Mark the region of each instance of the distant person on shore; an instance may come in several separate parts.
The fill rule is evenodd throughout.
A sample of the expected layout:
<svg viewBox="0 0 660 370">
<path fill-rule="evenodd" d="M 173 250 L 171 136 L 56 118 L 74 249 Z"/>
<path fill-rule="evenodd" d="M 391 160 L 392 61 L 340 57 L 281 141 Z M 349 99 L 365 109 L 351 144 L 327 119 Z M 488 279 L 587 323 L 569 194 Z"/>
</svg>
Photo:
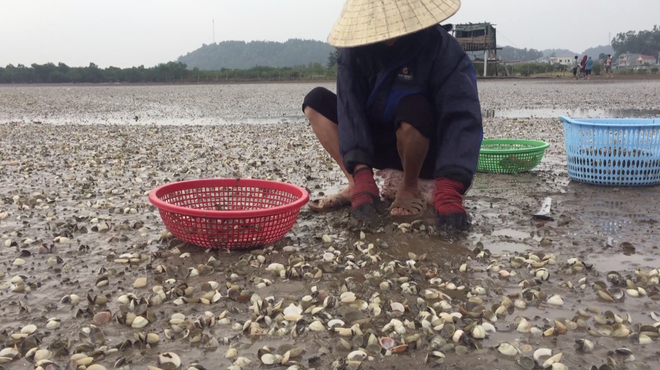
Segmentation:
<svg viewBox="0 0 660 370">
<path fill-rule="evenodd" d="M 586 63 L 585 67 L 586 79 L 589 80 L 593 69 L 593 65 L 594 63 L 591 57 L 589 57 Z"/>
<path fill-rule="evenodd" d="M 575 56 L 575 57 L 572 63 L 573 78 L 577 80 L 578 80 L 578 71 L 579 65 L 578 56 Z"/>
<path fill-rule="evenodd" d="M 608 54 L 605 63 L 605 73 L 607 78 L 613 78 L 612 65 L 612 58 L 610 54 Z"/>
<path fill-rule="evenodd" d="M 337 94 L 320 87 L 314 89 L 304 98 L 303 109 L 319 141 L 336 162 L 348 180 L 348 186 L 337 194 L 309 203 L 310 209 L 317 212 L 327 212 L 350 206 L 354 218 L 370 220 L 386 210 L 372 169 L 402 171 L 403 178 L 388 213 L 396 219 L 421 219 L 426 208 L 426 198 L 420 190 L 420 178 L 436 181 L 432 203 L 437 227 L 464 230 L 468 228 L 467 213 L 463 204 L 463 196 L 471 186 L 476 170 L 483 135 L 482 118 L 475 70 L 470 59 L 455 38 L 439 24 L 459 11 L 460 0 L 347 0 L 341 15 L 327 41 L 341 50 L 338 61 Z"/>
<path fill-rule="evenodd" d="M 580 63 L 580 78 L 582 78 L 586 76 L 586 65 L 588 58 L 585 54 Z"/>
</svg>

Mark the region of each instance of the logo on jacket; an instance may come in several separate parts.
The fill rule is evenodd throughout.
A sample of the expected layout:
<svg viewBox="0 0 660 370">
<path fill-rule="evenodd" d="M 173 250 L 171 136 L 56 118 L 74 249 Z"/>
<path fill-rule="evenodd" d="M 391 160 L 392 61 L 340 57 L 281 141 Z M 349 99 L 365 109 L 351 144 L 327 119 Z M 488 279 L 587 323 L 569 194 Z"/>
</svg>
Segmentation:
<svg viewBox="0 0 660 370">
<path fill-rule="evenodd" d="M 408 81 L 412 80 L 413 79 L 413 75 L 408 67 L 403 67 L 397 77 L 398 77 L 399 80 Z"/>
</svg>

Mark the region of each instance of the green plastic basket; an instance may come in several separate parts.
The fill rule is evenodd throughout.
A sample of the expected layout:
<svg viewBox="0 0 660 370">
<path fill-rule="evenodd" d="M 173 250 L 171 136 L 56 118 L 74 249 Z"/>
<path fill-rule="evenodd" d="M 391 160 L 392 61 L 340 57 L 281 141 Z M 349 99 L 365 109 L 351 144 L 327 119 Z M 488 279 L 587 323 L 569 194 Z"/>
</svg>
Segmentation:
<svg viewBox="0 0 660 370">
<path fill-rule="evenodd" d="M 512 174 L 525 172 L 530 170 L 537 166 L 541 161 L 545 151 L 549 147 L 548 143 L 542 141 L 526 140 L 502 139 L 492 139 L 488 140 L 483 140 L 480 152 L 477 171 L 479 172 Z"/>
</svg>

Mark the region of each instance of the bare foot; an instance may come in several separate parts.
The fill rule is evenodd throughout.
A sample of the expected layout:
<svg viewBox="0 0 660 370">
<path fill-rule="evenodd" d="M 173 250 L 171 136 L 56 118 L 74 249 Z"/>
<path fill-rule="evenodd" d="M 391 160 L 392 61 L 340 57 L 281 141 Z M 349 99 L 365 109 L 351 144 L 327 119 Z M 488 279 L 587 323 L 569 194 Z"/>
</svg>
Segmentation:
<svg viewBox="0 0 660 370">
<path fill-rule="evenodd" d="M 380 170 L 375 174 L 384 181 L 381 188 L 381 195 L 387 200 L 394 201 L 398 192 L 402 185 L 403 181 L 403 173 L 404 172 L 392 169 L 387 169 L 383 170 Z M 433 195 L 435 188 L 435 180 L 426 180 L 420 179 L 419 181 L 418 188 L 426 203 L 432 203 Z"/>
<path fill-rule="evenodd" d="M 334 196 L 329 196 L 319 200 L 319 205 L 322 207 L 336 207 L 340 205 L 334 203 L 338 201 L 338 198 Z M 347 199 L 351 199 L 353 191 L 353 186 L 347 186 L 345 189 L 338 193 L 340 195 Z"/>
<path fill-rule="evenodd" d="M 406 188 L 402 187 L 397 191 L 396 198 L 398 200 L 416 199 L 420 199 L 422 196 L 419 190 L 415 188 Z M 418 213 L 404 208 L 395 207 L 391 209 L 391 216 L 406 216 L 416 214 Z"/>
<path fill-rule="evenodd" d="M 333 195 L 327 196 L 321 199 L 312 201 L 308 204 L 309 208 L 316 212 L 327 212 L 340 209 L 340 208 L 347 207 L 351 205 L 351 199 L 353 191 L 353 186 L 349 186 L 343 190 L 339 193 Z"/>
</svg>

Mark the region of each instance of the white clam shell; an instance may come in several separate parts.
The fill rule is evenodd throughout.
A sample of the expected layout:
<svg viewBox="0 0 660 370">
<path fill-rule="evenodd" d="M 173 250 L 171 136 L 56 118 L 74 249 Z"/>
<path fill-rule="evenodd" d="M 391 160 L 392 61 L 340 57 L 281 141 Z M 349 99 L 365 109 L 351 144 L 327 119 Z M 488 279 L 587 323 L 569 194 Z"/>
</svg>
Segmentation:
<svg viewBox="0 0 660 370">
<path fill-rule="evenodd" d="M 490 323 L 486 322 L 485 322 L 480 325 L 484 328 L 487 333 L 492 333 L 496 332 L 496 330 L 495 326 Z"/>
<path fill-rule="evenodd" d="M 486 332 L 485 328 L 481 325 L 476 325 L 472 331 L 472 337 L 476 339 L 484 339 L 486 336 Z"/>
<path fill-rule="evenodd" d="M 147 284 L 147 278 L 145 277 L 138 277 L 133 284 L 133 288 L 137 289 L 144 288 Z"/>
<path fill-rule="evenodd" d="M 356 300 L 356 296 L 354 293 L 350 292 L 344 292 L 346 293 L 342 293 L 340 297 L 341 302 L 346 303 L 351 303 L 355 301 Z"/>
<path fill-rule="evenodd" d="M 326 328 L 324 324 L 320 321 L 319 322 L 318 320 L 313 322 L 309 325 L 309 329 L 312 331 L 314 331 L 318 332 L 326 330 Z"/>
<path fill-rule="evenodd" d="M 403 304 L 398 302 L 393 302 L 392 301 L 391 306 L 392 311 L 397 311 L 402 313 L 405 312 L 405 308 Z"/>
<path fill-rule="evenodd" d="M 230 359 L 234 358 L 238 356 L 238 350 L 237 352 L 236 348 L 229 348 L 226 352 L 224 356 L 225 358 Z"/>
<path fill-rule="evenodd" d="M 540 362 L 541 358 L 548 357 L 552 356 L 552 350 L 548 348 L 540 348 L 536 350 L 533 355 L 534 359 L 538 362 Z"/>
<path fill-rule="evenodd" d="M 522 319 L 519 323 L 517 327 L 517 331 L 521 333 L 529 333 L 533 325 L 526 320 L 527 319 Z"/>
<path fill-rule="evenodd" d="M 137 316 L 133 321 L 131 324 L 131 327 L 134 328 L 142 328 L 149 324 L 149 321 L 145 318 L 141 316 Z"/>
<path fill-rule="evenodd" d="M 357 351 L 350 352 L 347 357 L 348 360 L 351 361 L 363 361 L 367 358 L 367 354 L 363 351 L 359 350 L 355 350 Z"/>
<path fill-rule="evenodd" d="M 515 347 L 509 343 L 505 342 L 501 342 L 497 347 L 498 351 L 504 355 L 509 356 L 516 356 L 519 352 L 519 350 Z"/>
<path fill-rule="evenodd" d="M 458 343 L 463 335 L 464 333 L 464 331 L 462 330 L 456 330 L 452 337 L 452 340 L 456 343 Z"/>
<path fill-rule="evenodd" d="M 302 307 L 296 305 L 292 303 L 286 308 L 285 308 L 283 312 L 285 316 L 290 315 L 300 315 L 304 312 L 303 311 Z"/>
<path fill-rule="evenodd" d="M 545 369 L 552 367 L 554 363 L 556 363 L 560 361 L 562 357 L 562 353 L 559 353 L 552 356 L 545 361 L 542 366 Z"/>
<path fill-rule="evenodd" d="M 267 354 L 262 355 L 261 360 L 265 365 L 270 365 L 274 364 L 277 360 L 276 356 L 272 354 L 267 353 Z"/>
<path fill-rule="evenodd" d="M 21 334 L 29 334 L 27 335 L 34 333 L 37 329 L 36 325 L 35 325 L 32 324 L 24 326 L 21 330 Z"/>
<path fill-rule="evenodd" d="M 564 302 L 560 295 L 554 295 L 548 299 L 547 303 L 551 305 L 560 306 L 564 304 Z"/>
<path fill-rule="evenodd" d="M 161 365 L 169 365 L 166 367 L 170 367 L 179 368 L 181 365 L 181 360 L 179 356 L 175 353 L 171 352 L 167 352 L 159 354 L 158 359 L 158 364 Z"/>
<path fill-rule="evenodd" d="M 339 319 L 332 319 L 334 320 L 330 320 L 327 325 L 328 325 L 329 328 L 339 327 L 343 327 L 345 325 L 344 321 L 343 321 Z"/>
<path fill-rule="evenodd" d="M 92 364 L 85 369 L 88 370 L 107 370 L 105 366 L 98 364 Z"/>
</svg>

